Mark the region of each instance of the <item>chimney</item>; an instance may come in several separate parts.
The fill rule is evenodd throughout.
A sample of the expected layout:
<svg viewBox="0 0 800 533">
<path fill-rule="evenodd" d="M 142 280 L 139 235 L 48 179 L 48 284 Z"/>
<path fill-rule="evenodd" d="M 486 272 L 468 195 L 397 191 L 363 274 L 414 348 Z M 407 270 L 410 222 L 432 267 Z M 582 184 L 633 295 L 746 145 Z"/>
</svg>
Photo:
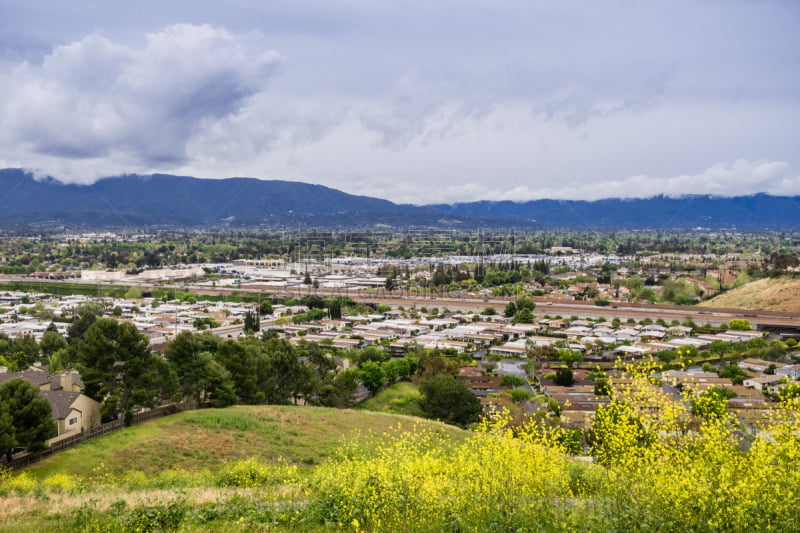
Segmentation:
<svg viewBox="0 0 800 533">
<path fill-rule="evenodd" d="M 73 392 L 73 377 L 72 372 L 65 372 L 60 375 L 60 380 L 61 386 L 63 391 L 68 392 Z"/>
</svg>

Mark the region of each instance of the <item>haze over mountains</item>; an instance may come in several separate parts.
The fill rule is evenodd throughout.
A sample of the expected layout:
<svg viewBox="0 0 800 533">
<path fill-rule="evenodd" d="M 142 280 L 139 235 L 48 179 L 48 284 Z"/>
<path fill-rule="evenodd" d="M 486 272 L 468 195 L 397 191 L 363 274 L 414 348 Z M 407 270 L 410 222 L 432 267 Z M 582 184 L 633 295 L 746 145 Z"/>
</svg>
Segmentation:
<svg viewBox="0 0 800 533">
<path fill-rule="evenodd" d="M 386 200 L 348 194 L 335 189 L 306 183 L 239 178 L 214 180 L 158 174 L 149 176 L 133 175 L 102 179 L 91 185 L 65 185 L 52 179 L 37 180 L 21 169 L 2 169 L 0 173 L 0 224 L 4 227 L 38 225 L 72 225 L 89 227 L 178 226 L 183 227 L 258 226 L 300 228 L 448 227 L 465 229 L 487 227 L 583 227 L 595 229 L 632 228 L 791 229 L 800 228 L 800 198 L 763 195 L 731 197 L 691 196 L 681 198 L 657 197 L 645 199 L 611 199 L 592 201 L 539 200 L 526 202 L 481 202 L 419 206 L 396 204 Z"/>
</svg>

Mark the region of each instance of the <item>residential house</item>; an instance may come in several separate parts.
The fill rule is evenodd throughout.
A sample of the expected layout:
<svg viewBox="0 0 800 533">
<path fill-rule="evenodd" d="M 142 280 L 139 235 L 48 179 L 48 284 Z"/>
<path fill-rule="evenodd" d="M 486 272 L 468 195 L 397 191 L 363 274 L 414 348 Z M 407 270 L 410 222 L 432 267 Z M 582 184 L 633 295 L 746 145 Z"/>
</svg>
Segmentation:
<svg viewBox="0 0 800 533">
<path fill-rule="evenodd" d="M 54 442 L 77 433 L 94 427 L 100 424 L 100 404 L 96 401 L 81 393 L 83 386 L 80 376 L 77 372 L 67 372 L 56 375 L 52 375 L 42 370 L 28 370 L 20 372 L 0 373 L 0 385 L 16 378 L 22 378 L 39 388 L 42 396 L 47 399 L 50 404 L 58 429 L 57 436 L 48 442 Z"/>
</svg>

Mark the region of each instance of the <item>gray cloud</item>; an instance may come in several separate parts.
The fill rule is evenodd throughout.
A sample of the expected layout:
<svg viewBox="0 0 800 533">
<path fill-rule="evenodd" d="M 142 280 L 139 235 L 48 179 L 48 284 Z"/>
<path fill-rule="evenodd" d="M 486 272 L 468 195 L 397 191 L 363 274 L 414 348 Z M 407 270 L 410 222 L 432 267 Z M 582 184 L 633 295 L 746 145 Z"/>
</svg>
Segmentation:
<svg viewBox="0 0 800 533">
<path fill-rule="evenodd" d="M 96 172 L 89 171 L 87 161 L 104 162 L 134 170 L 145 168 L 172 167 L 186 163 L 186 145 L 199 129 L 238 111 L 247 98 L 263 90 L 279 62 L 278 54 L 265 48 L 258 36 L 235 36 L 227 31 L 209 26 L 174 25 L 146 35 L 144 43 L 138 47 L 119 44 L 95 33 L 73 43 L 58 46 L 39 63 L 23 63 L 15 67 L 3 89 L 4 103 L 1 111 L 0 130 L 8 146 L 24 146 L 35 159 L 42 155 L 43 170 L 48 171 L 47 158 L 66 160 L 55 163 L 63 178 L 80 181 L 91 180 L 108 171 L 107 165 L 99 164 Z M 64 163 L 76 159 L 75 175 L 63 175 Z"/>
<path fill-rule="evenodd" d="M 388 3 L 301 1 L 291 3 L 244 1 L 230 5 L 193 1 L 116 3 L 5 0 L 0 8 L 0 166 L 22 166 L 77 182 L 125 172 L 167 171 L 212 178 L 236 175 L 308 181 L 405 202 L 588 197 L 693 193 L 742 194 L 761 191 L 799 194 L 797 139 L 800 135 L 800 48 L 796 28 L 800 18 L 800 3 L 779 1 L 559 1 L 539 0 L 488 3 L 480 0 Z"/>
</svg>

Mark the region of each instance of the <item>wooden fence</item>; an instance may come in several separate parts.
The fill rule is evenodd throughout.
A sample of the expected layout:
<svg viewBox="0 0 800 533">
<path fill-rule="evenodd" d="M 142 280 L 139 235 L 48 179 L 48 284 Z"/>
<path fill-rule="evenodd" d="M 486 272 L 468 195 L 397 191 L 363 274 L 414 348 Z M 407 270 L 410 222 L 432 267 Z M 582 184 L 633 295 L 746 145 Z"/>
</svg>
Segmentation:
<svg viewBox="0 0 800 533">
<path fill-rule="evenodd" d="M 120 418 L 55 442 L 41 452 L 30 454 L 26 454 L 8 461 L 0 461 L 0 466 L 17 469 L 39 461 L 54 454 L 73 447 L 79 444 L 114 432 L 124 428 L 124 421 Z M 134 414 L 131 425 L 135 425 L 150 420 L 192 409 L 189 404 L 182 403 L 168 405 Z"/>
</svg>

